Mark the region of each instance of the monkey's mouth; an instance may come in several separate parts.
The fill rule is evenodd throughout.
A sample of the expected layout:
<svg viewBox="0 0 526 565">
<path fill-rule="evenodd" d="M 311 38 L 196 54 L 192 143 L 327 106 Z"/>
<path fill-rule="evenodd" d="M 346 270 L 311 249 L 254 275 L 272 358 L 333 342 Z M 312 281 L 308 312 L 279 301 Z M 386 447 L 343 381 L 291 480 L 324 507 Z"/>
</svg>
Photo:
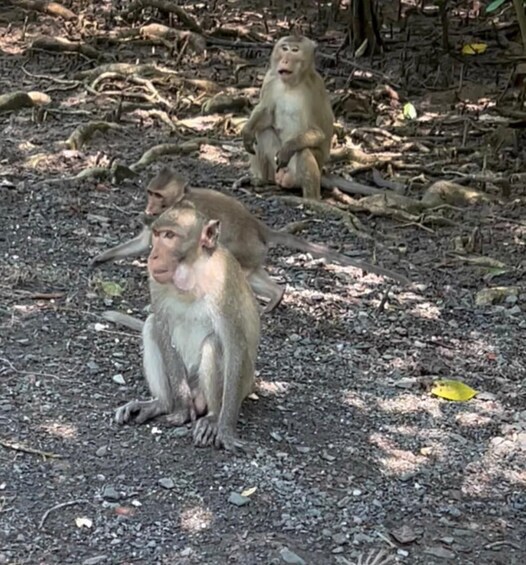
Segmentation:
<svg viewBox="0 0 526 565">
<path fill-rule="evenodd" d="M 292 71 L 291 71 L 287 69 L 279 69 L 278 72 L 279 75 L 282 76 L 288 76 L 292 75 Z"/>
</svg>

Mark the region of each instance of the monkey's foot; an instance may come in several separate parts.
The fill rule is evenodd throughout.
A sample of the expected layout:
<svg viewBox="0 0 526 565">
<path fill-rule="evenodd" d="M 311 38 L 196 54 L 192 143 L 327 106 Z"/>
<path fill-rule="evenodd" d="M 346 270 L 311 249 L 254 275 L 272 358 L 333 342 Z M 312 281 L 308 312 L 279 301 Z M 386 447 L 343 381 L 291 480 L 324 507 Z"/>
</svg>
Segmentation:
<svg viewBox="0 0 526 565">
<path fill-rule="evenodd" d="M 296 183 L 294 178 L 290 171 L 287 168 L 283 168 L 276 171 L 275 176 L 275 183 L 282 188 L 289 189 L 296 187 Z"/>
<path fill-rule="evenodd" d="M 117 409 L 115 415 L 115 419 L 118 424 L 122 424 L 130 422 L 133 419 L 136 423 L 141 424 L 151 419 L 164 413 L 158 401 L 155 398 L 154 400 L 146 401 L 133 400 L 122 406 Z"/>
<path fill-rule="evenodd" d="M 193 406 L 181 408 L 172 412 L 166 416 L 165 420 L 168 425 L 175 427 L 179 427 L 196 420 L 196 411 Z"/>
<path fill-rule="evenodd" d="M 218 426 L 216 416 L 205 416 L 197 421 L 194 430 L 193 435 L 194 445 L 197 447 L 207 447 L 214 444 L 218 433 Z"/>
</svg>

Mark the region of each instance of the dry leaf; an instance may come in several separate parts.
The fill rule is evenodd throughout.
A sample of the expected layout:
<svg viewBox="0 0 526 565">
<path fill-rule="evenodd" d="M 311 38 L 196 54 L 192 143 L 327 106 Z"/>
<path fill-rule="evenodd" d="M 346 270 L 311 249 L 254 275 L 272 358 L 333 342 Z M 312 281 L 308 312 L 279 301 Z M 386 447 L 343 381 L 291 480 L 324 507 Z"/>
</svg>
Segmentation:
<svg viewBox="0 0 526 565">
<path fill-rule="evenodd" d="M 469 44 L 465 44 L 462 48 L 462 51 L 461 51 L 463 55 L 473 55 L 480 54 L 484 53 L 487 49 L 487 44 L 483 43 L 473 43 Z"/>
<path fill-rule="evenodd" d="M 249 497 L 253 494 L 254 494 L 257 489 L 257 487 L 251 487 L 247 489 L 246 488 L 243 492 L 242 490 L 241 496 L 245 497 Z"/>
<path fill-rule="evenodd" d="M 450 380 L 436 381 L 431 391 L 431 393 L 442 398 L 455 401 L 467 401 L 474 397 L 477 393 L 477 391 L 460 381 Z"/>
</svg>

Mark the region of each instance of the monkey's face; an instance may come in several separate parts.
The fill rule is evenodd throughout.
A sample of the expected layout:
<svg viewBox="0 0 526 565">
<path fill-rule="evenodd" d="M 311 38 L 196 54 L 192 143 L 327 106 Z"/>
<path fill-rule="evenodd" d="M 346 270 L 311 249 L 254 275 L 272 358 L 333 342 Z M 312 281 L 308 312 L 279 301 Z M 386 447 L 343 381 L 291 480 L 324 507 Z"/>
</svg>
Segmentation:
<svg viewBox="0 0 526 565">
<path fill-rule="evenodd" d="M 145 216 L 155 216 L 159 215 L 166 210 L 180 202 L 184 198 L 187 187 L 186 182 L 183 178 L 175 177 L 160 185 L 155 178 L 148 186 L 147 191 L 147 205 L 145 211 Z"/>
<path fill-rule="evenodd" d="M 286 85 L 293 86 L 301 82 L 303 76 L 313 65 L 313 43 L 306 38 L 301 38 L 287 37 L 281 39 L 275 46 L 271 57 L 272 67 L 279 78 Z"/>
</svg>

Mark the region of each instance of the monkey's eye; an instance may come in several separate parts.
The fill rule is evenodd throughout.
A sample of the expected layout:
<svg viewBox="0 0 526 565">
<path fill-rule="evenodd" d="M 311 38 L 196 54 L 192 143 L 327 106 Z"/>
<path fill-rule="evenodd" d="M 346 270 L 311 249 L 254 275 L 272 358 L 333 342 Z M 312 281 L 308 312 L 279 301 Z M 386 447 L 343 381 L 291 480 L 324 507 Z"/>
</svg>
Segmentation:
<svg viewBox="0 0 526 565">
<path fill-rule="evenodd" d="M 296 53 L 299 51 L 298 47 L 292 47 L 291 50 L 291 52 Z"/>
<path fill-rule="evenodd" d="M 170 240 L 175 238 L 176 237 L 176 233 L 172 231 L 167 231 L 163 233 L 165 238 Z"/>
<path fill-rule="evenodd" d="M 282 47 L 282 51 L 286 52 L 288 51 L 288 47 L 287 45 L 283 45 Z"/>
</svg>

